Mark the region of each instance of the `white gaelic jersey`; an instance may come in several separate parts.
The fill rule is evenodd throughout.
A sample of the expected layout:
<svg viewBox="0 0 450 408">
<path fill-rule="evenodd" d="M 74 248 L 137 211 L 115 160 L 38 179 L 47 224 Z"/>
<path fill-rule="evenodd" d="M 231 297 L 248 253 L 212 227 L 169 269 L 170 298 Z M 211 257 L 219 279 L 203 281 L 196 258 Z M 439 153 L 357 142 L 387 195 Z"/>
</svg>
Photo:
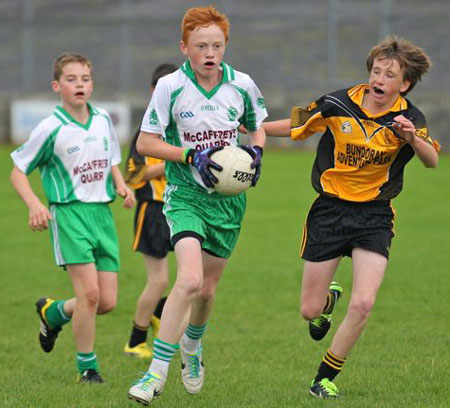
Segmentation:
<svg viewBox="0 0 450 408">
<path fill-rule="evenodd" d="M 88 104 L 90 115 L 87 123 L 83 124 L 74 120 L 66 110 L 59 106 L 54 111 L 52 115 L 41 121 L 31 134 L 29 140 L 11 154 L 14 164 L 28 176 L 35 168 L 39 168 L 44 190 L 49 203 L 67 203 L 75 201 L 90 202 L 111 202 L 115 197 L 115 189 L 112 178 L 111 166 L 119 164 L 121 160 L 120 149 L 117 137 L 110 118 L 106 111 Z"/>
<path fill-rule="evenodd" d="M 158 82 L 142 122 L 141 131 L 161 135 L 166 142 L 172 145 L 200 150 L 217 146 L 240 145 L 238 127 L 242 124 L 250 131 L 255 131 L 261 127 L 261 123 L 267 116 L 264 100 L 259 90 L 251 78 L 246 74 L 236 71 L 230 66 L 222 62 L 222 82 L 209 92 L 205 91 L 197 82 L 188 60 L 177 71 L 162 78 Z M 167 162 L 166 167 L 167 182 L 173 185 L 188 186 L 202 191 L 206 189 L 196 169 L 183 163 Z"/>
</svg>

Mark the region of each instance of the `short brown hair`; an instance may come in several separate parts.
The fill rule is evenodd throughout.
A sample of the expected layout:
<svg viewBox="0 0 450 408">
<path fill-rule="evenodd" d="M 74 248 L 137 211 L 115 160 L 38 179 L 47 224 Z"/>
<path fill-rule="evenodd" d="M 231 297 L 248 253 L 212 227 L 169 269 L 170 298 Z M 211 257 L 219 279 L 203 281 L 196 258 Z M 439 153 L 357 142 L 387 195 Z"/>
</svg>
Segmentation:
<svg viewBox="0 0 450 408">
<path fill-rule="evenodd" d="M 159 79 L 169 74 L 174 72 L 178 69 L 177 66 L 171 63 L 162 63 L 164 64 L 160 64 L 158 67 L 157 66 L 153 72 L 151 80 L 151 86 L 156 87 L 156 85 Z"/>
<path fill-rule="evenodd" d="M 187 45 L 190 33 L 199 27 L 207 27 L 210 25 L 214 24 L 221 28 L 224 34 L 226 43 L 228 42 L 230 24 L 226 15 L 220 12 L 213 6 L 208 6 L 206 7 L 195 7 L 187 10 L 183 18 L 181 26 L 182 36 L 182 41 Z"/>
<path fill-rule="evenodd" d="M 410 87 L 401 95 L 405 95 L 414 88 L 418 81 L 420 81 L 423 75 L 428 72 L 431 66 L 431 60 L 424 50 L 411 42 L 401 37 L 395 35 L 391 35 L 386 37 L 378 44 L 370 50 L 366 63 L 367 68 L 370 73 L 375 59 L 383 59 L 385 58 L 397 60 L 403 72 L 403 80 L 406 80 L 410 82 Z"/>
<path fill-rule="evenodd" d="M 62 73 L 63 69 L 67 64 L 75 62 L 88 66 L 91 72 L 91 77 L 93 74 L 93 67 L 92 63 L 89 58 L 81 54 L 75 53 L 63 53 L 54 61 L 53 68 L 53 80 L 59 80 Z"/>
</svg>

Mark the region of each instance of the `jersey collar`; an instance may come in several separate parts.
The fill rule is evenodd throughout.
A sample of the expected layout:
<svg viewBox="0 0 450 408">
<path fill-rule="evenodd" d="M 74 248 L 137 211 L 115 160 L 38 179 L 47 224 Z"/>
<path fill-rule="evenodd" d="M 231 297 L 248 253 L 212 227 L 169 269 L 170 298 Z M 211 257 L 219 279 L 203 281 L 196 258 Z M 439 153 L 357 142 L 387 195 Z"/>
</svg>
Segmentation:
<svg viewBox="0 0 450 408">
<path fill-rule="evenodd" d="M 220 83 L 214 87 L 211 91 L 207 92 L 197 81 L 195 77 L 195 74 L 192 68 L 189 59 L 181 66 L 182 73 L 183 71 L 191 80 L 197 88 L 203 95 L 209 99 L 213 97 L 218 90 L 222 84 L 229 82 L 235 79 L 235 71 L 231 66 L 227 64 L 222 61 L 220 67 L 222 74 L 222 79 Z"/>
<path fill-rule="evenodd" d="M 61 106 L 56 107 L 53 113 L 62 123 L 66 125 L 70 123 L 73 123 L 78 126 L 86 130 L 88 130 L 91 124 L 94 115 L 98 114 L 98 110 L 94 107 L 88 102 L 87 105 L 89 112 L 89 116 L 88 121 L 84 124 L 76 120 Z"/>
<path fill-rule="evenodd" d="M 379 113 L 375 115 L 371 114 L 365 109 L 362 106 L 363 98 L 366 92 L 368 92 L 369 87 L 368 84 L 362 84 L 353 87 L 348 90 L 348 96 L 354 103 L 358 105 L 361 110 L 369 117 L 379 117 L 384 115 L 389 112 L 396 112 L 401 111 L 407 109 L 408 104 L 406 99 L 400 95 L 399 96 L 392 107 L 386 111 Z"/>
</svg>

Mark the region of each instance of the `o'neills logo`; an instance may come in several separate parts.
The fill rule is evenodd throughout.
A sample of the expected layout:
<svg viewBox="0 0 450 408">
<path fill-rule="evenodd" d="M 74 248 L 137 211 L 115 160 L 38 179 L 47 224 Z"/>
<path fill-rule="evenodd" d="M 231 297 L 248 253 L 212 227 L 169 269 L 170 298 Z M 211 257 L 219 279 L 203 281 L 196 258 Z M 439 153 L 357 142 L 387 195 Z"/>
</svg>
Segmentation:
<svg viewBox="0 0 450 408">
<path fill-rule="evenodd" d="M 347 134 L 352 132 L 352 127 L 349 121 L 345 121 L 344 123 L 343 121 L 341 128 L 342 132 Z"/>
</svg>

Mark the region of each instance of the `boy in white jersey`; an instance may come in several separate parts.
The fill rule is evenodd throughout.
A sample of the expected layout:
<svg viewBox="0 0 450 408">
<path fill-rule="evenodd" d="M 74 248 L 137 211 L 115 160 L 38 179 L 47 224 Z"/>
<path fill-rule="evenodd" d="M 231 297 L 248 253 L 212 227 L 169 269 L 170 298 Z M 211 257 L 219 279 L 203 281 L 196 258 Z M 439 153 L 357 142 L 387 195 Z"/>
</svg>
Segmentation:
<svg viewBox="0 0 450 408">
<path fill-rule="evenodd" d="M 248 75 L 236 71 L 222 61 L 228 39 L 229 25 L 228 18 L 211 6 L 191 8 L 185 14 L 182 23 L 181 51 L 188 59 L 179 70 L 159 80 L 143 121 L 137 147 L 141 154 L 166 160 L 166 172 L 167 182 L 164 211 L 171 231 L 171 238 L 177 260 L 177 279 L 164 307 L 159 336 L 154 342 L 153 359 L 148 371 L 129 391 L 129 398 L 146 405 L 161 393 L 166 381 L 169 365 L 174 354 L 180 347 L 182 364 L 181 375 L 185 390 L 192 395 L 201 391 L 204 378 L 201 341 L 212 307 L 217 284 L 236 243 L 245 209 L 245 194 L 229 197 L 213 192 L 212 188 L 216 180 L 209 167 L 221 168 L 210 159 L 211 153 L 227 145 L 240 145 L 237 129 L 241 122 L 248 128 L 252 146 L 243 146 L 254 158 L 252 165 L 257 169 L 254 186 L 258 180 L 265 137 L 261 124 L 267 114 L 261 93 Z"/>
<path fill-rule="evenodd" d="M 84 55 L 67 53 L 57 58 L 54 64 L 53 80 L 51 84 L 53 91 L 61 94 L 62 106 L 58 106 L 52 115 L 40 122 L 33 131 L 28 141 L 11 154 L 14 164 L 11 176 L 12 185 L 29 208 L 29 226 L 34 231 L 46 230 L 50 224 L 52 244 L 57 265 L 64 267 L 69 273 L 76 297 L 64 301 L 42 298 L 35 303 L 40 320 L 40 344 L 45 352 L 50 352 L 63 325 L 72 320 L 77 356 L 77 363 L 80 383 L 100 383 L 104 381 L 99 373 L 94 347 L 96 314 L 106 314 L 115 307 L 117 294 L 117 273 L 119 269 L 118 243 L 113 219 L 108 203 L 113 201 L 117 192 L 124 200 L 124 207 L 131 208 L 134 204 L 134 196 L 130 189 L 126 186 L 118 166 L 120 162 L 120 149 L 110 117 L 106 112 L 87 103 L 93 89 L 92 64 Z M 50 206 L 49 210 L 33 192 L 27 176 L 38 166 L 40 172 L 45 194 Z"/>
</svg>

